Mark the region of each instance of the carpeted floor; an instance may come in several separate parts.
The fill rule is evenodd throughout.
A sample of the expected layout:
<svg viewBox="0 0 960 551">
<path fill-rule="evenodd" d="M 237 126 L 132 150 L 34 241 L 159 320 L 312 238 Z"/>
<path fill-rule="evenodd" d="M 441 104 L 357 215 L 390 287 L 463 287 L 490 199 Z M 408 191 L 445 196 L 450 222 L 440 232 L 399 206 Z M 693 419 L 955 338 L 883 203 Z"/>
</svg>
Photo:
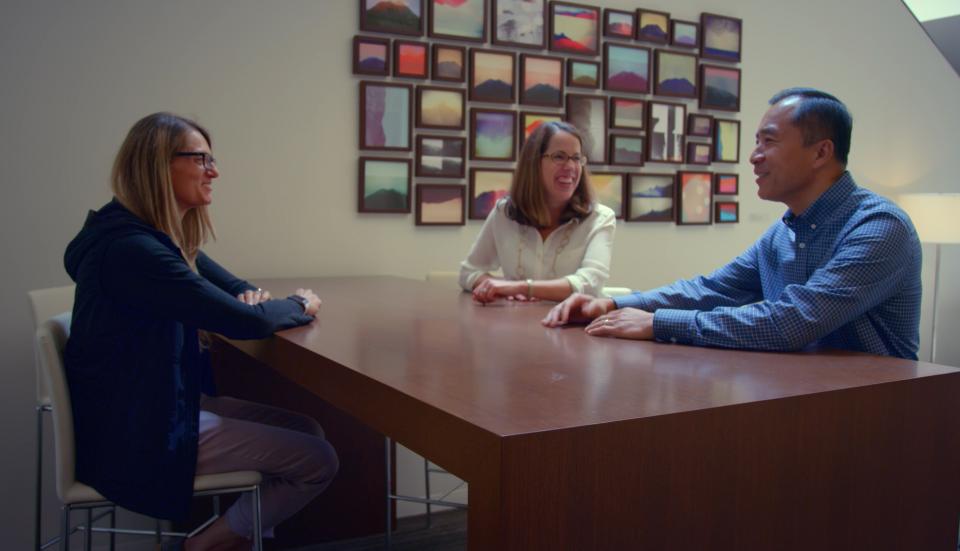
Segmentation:
<svg viewBox="0 0 960 551">
<path fill-rule="evenodd" d="M 427 529 L 425 516 L 400 518 L 393 536 L 392 549 L 396 551 L 461 551 L 467 548 L 467 511 L 450 511 L 432 514 L 431 528 Z M 385 540 L 382 534 L 379 535 L 301 547 L 294 551 L 371 551 L 385 549 Z"/>
</svg>

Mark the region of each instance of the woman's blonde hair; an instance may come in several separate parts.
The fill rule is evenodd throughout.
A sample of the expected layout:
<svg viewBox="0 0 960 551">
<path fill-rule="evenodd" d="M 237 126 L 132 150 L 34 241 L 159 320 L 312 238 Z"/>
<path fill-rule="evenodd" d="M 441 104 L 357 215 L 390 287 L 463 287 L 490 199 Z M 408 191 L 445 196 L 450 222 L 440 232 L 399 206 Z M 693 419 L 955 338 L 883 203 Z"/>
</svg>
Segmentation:
<svg viewBox="0 0 960 551">
<path fill-rule="evenodd" d="M 522 148 L 518 165 L 513 178 L 506 210 L 508 217 L 521 224 L 541 228 L 548 227 L 551 223 L 542 178 L 541 162 L 553 136 L 560 132 L 565 132 L 574 136 L 582 145 L 583 141 L 579 132 L 575 127 L 565 122 L 544 122 L 527 139 Z M 591 213 L 594 199 L 587 168 L 584 166 L 576 189 L 561 216 L 560 223 L 575 218 L 583 219 Z"/>
<path fill-rule="evenodd" d="M 113 193 L 122 205 L 152 226 L 168 235 L 180 248 L 188 263 L 193 267 L 201 246 L 209 239 L 215 236 L 207 208 L 203 206 L 191 209 L 181 219 L 174 194 L 171 175 L 171 163 L 175 154 L 184 144 L 186 135 L 191 131 L 198 131 L 212 148 L 212 142 L 208 131 L 192 120 L 165 112 L 158 112 L 140 119 L 130 130 L 117 155 L 112 169 L 111 186 Z"/>
</svg>

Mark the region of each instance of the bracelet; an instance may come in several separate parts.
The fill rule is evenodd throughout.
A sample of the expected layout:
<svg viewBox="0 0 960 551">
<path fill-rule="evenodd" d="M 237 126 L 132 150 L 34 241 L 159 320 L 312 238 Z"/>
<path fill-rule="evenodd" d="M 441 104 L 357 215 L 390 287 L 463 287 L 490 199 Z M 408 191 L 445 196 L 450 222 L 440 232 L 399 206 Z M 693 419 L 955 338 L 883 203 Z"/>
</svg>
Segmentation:
<svg viewBox="0 0 960 551">
<path fill-rule="evenodd" d="M 529 278 L 527 280 L 526 278 L 527 290 L 527 298 L 529 299 L 533 298 L 533 279 Z"/>
</svg>

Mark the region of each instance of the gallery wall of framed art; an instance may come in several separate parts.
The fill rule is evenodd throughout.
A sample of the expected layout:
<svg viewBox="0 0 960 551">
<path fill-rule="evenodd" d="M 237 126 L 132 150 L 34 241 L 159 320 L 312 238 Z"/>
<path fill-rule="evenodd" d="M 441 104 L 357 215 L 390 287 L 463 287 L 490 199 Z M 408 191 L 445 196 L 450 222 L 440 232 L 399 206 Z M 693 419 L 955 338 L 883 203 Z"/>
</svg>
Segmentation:
<svg viewBox="0 0 960 551">
<path fill-rule="evenodd" d="M 579 128 L 596 197 L 626 222 L 655 222 L 694 225 L 739 222 L 736 164 L 740 162 L 740 120 L 742 19 L 717 13 L 671 13 L 638 5 L 633 10 L 554 0 L 358 0 L 360 29 L 353 39 L 353 73 L 358 83 L 359 169 L 358 178 L 358 211 L 380 215 L 416 213 L 416 225 L 461 225 L 485 218 L 495 201 L 508 193 L 516 160 L 527 136 L 545 121 L 563 120 Z"/>
</svg>

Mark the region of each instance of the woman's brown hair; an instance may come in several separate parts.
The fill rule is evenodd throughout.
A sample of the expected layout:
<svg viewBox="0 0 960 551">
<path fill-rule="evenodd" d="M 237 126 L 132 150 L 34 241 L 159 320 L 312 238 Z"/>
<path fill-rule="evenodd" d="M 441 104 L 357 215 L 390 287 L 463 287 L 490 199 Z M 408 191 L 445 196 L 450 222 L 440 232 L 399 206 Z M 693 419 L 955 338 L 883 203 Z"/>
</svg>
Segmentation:
<svg viewBox="0 0 960 551">
<path fill-rule="evenodd" d="M 517 168 L 514 175 L 506 208 L 507 216 L 518 223 L 539 228 L 549 227 L 551 222 L 542 181 L 541 162 L 552 138 L 559 132 L 565 132 L 574 136 L 582 146 L 583 140 L 578 130 L 573 126 L 565 122 L 544 122 L 527 139 L 522 148 Z M 576 189 L 561 215 L 560 224 L 574 218 L 583 219 L 591 213 L 594 196 L 589 180 L 588 169 L 584 166 Z"/>
</svg>

